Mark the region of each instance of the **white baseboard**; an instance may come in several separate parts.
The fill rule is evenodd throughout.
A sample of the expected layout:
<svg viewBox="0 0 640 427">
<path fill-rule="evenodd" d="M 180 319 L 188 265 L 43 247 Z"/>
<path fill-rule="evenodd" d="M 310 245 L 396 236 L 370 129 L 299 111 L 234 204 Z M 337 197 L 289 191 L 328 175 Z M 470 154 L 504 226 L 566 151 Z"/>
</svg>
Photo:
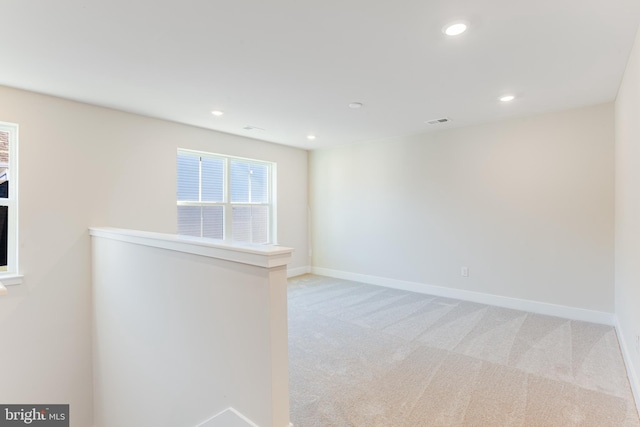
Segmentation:
<svg viewBox="0 0 640 427">
<path fill-rule="evenodd" d="M 305 266 L 303 267 L 293 268 L 287 270 L 287 277 L 290 278 L 306 274 L 311 273 L 311 267 L 309 266 Z"/>
<path fill-rule="evenodd" d="M 629 345 L 629 342 L 623 333 L 619 323 L 619 320 L 616 315 L 615 322 L 615 327 L 626 368 L 629 381 L 633 394 L 637 409 L 640 409 L 640 384 L 638 375 L 632 362 L 632 350 L 634 347 Z"/>
<path fill-rule="evenodd" d="M 414 292 L 462 300 L 513 309 L 570 319 L 614 326 L 614 314 L 535 301 L 495 295 L 459 289 L 393 279 L 348 272 L 318 267 L 312 267 L 311 272 L 314 274 L 354 281 L 375 285 Z"/>
</svg>

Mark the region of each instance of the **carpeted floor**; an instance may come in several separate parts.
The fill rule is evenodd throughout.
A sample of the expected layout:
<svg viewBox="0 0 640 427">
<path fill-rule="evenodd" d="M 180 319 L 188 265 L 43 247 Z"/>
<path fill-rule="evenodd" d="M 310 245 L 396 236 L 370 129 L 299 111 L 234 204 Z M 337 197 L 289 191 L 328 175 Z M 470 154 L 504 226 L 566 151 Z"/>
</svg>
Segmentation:
<svg viewBox="0 0 640 427">
<path fill-rule="evenodd" d="M 311 275 L 305 275 L 289 281 L 289 336 L 291 419 L 295 427 L 340 426 L 385 427 L 450 426 L 557 426 L 636 427 L 640 426 L 615 332 L 612 327 L 552 317 Z"/>
</svg>

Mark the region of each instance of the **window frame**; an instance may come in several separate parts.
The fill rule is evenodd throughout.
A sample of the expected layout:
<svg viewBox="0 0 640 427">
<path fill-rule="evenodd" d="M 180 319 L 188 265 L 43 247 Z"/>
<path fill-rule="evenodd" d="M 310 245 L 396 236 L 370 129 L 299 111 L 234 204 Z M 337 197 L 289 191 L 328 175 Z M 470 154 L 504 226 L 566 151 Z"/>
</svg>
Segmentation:
<svg viewBox="0 0 640 427">
<path fill-rule="evenodd" d="M 222 202 L 198 201 L 183 201 L 177 200 L 177 207 L 184 206 L 200 207 L 217 206 L 223 206 L 223 237 L 222 242 L 229 244 L 261 244 L 259 243 L 233 241 L 233 207 L 264 206 L 268 207 L 267 236 L 267 242 L 261 245 L 277 245 L 277 201 L 276 182 L 277 164 L 274 162 L 207 152 L 197 150 L 178 148 L 176 156 L 180 154 L 218 159 L 223 161 L 223 198 Z M 268 203 L 252 202 L 231 202 L 231 169 L 230 165 L 232 161 L 237 161 L 252 164 L 266 166 L 268 170 Z M 200 178 L 198 191 L 200 200 L 202 196 L 201 178 L 202 172 L 200 160 L 199 167 Z M 176 162 L 176 177 L 178 172 Z M 203 228 L 201 223 L 201 238 Z M 177 198 L 177 187 L 176 189 L 176 200 Z"/>
<path fill-rule="evenodd" d="M 5 199 L 0 197 L 0 206 L 8 206 L 8 211 L 7 264 L 7 270 L 0 272 L 0 280 L 4 285 L 19 284 L 22 276 L 18 274 L 19 267 L 18 260 L 18 178 L 18 142 L 19 128 L 18 124 L 0 121 L 0 131 L 8 133 L 9 137 L 9 159 L 8 168 L 9 186 L 8 184 L 9 197 Z"/>
</svg>

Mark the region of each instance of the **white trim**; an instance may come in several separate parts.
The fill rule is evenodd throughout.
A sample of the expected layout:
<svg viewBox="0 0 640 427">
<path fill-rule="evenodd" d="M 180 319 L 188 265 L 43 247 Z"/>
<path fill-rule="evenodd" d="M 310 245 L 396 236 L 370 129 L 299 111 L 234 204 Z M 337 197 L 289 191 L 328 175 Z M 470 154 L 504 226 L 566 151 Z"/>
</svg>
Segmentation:
<svg viewBox="0 0 640 427">
<path fill-rule="evenodd" d="M 640 383 L 632 361 L 632 352 L 633 346 L 629 346 L 626 339 L 619 322 L 619 318 L 615 315 L 615 327 L 618 339 L 625 364 L 628 378 L 634 398 L 636 406 L 636 411 L 640 406 Z"/>
<path fill-rule="evenodd" d="M 292 268 L 288 269 L 287 272 L 287 278 L 297 277 L 302 275 L 311 273 L 311 267 L 309 266 L 303 266 L 305 267 Z"/>
<path fill-rule="evenodd" d="M 247 423 L 248 426 L 253 427 L 259 427 L 259 426 L 239 412 L 233 408 L 229 407 L 201 423 L 196 426 L 196 427 L 200 427 L 204 426 L 215 419 L 216 418 L 228 412 L 232 413 Z"/>
<path fill-rule="evenodd" d="M 269 213 L 270 229 L 270 242 L 277 245 L 278 243 L 277 215 L 277 163 L 271 161 L 270 166 L 269 193 L 270 207 Z"/>
<path fill-rule="evenodd" d="M 115 228 L 90 228 L 90 236 L 115 240 L 198 255 L 267 268 L 280 267 L 287 265 L 290 261 L 294 249 L 272 245 L 227 244 L 217 240 L 193 237 Z"/>
<path fill-rule="evenodd" d="M 181 148 L 177 148 L 177 152 L 182 152 L 186 154 L 199 156 L 204 157 L 223 159 L 227 159 L 253 163 L 265 165 L 270 165 L 274 163 L 270 161 L 250 158 L 217 153 Z"/>
<path fill-rule="evenodd" d="M 459 289 L 393 279 L 348 272 L 318 267 L 312 267 L 312 273 L 320 275 L 365 283 L 397 289 L 438 296 L 463 300 L 552 316 L 614 326 L 614 314 L 573 307 L 495 295 Z"/>
<path fill-rule="evenodd" d="M 248 424 L 248 426 L 253 427 L 259 427 L 259 426 L 239 412 L 232 407 L 229 407 L 210 418 L 197 425 L 196 427 L 204 427 L 208 423 L 212 421 L 216 418 L 228 412 L 232 413 Z M 294 427 L 292 423 L 288 422 L 288 427 Z"/>
<path fill-rule="evenodd" d="M 0 273 L 0 281 L 3 285 L 7 286 L 20 285 L 23 281 L 24 277 L 23 275 L 7 273 L 2 272 L 4 273 Z"/>
<path fill-rule="evenodd" d="M 7 259 L 7 272 L 15 276 L 19 270 L 18 253 L 18 220 L 19 216 L 18 191 L 18 181 L 19 173 L 18 168 L 19 132 L 19 128 L 18 124 L 5 122 L 0 122 L 0 130 L 9 133 L 9 197 L 5 199 L 3 205 L 8 206 L 8 214 Z"/>
</svg>

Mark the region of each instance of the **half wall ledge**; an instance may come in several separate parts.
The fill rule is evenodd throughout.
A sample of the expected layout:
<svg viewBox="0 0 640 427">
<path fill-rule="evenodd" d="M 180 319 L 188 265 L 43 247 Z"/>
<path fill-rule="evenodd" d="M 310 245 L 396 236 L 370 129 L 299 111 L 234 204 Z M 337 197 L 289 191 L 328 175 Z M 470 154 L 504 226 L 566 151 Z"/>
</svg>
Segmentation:
<svg viewBox="0 0 640 427">
<path fill-rule="evenodd" d="M 90 236 L 101 237 L 136 244 L 192 254 L 245 264 L 268 268 L 283 266 L 287 265 L 291 260 L 293 248 L 274 245 L 243 244 L 239 243 L 230 244 L 211 239 L 135 230 L 105 227 L 91 227 Z"/>
</svg>

